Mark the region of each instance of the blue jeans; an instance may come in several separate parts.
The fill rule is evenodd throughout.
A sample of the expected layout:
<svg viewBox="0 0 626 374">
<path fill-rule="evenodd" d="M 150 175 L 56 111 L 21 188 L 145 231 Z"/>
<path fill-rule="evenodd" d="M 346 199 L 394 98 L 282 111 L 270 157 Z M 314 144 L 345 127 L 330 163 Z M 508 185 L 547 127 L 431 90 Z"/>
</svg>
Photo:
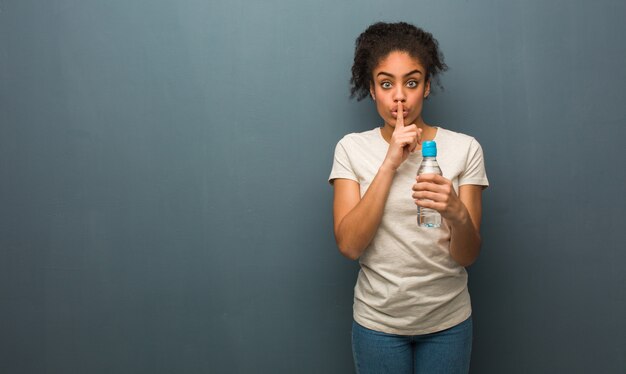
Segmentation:
<svg viewBox="0 0 626 374">
<path fill-rule="evenodd" d="M 472 342 L 472 317 L 470 316 L 467 320 L 451 328 L 439 332 L 421 335 L 401 335 L 389 334 L 368 329 L 353 321 L 352 336 L 353 355 L 357 374 L 438 374 L 467 374 L 469 370 Z"/>
</svg>

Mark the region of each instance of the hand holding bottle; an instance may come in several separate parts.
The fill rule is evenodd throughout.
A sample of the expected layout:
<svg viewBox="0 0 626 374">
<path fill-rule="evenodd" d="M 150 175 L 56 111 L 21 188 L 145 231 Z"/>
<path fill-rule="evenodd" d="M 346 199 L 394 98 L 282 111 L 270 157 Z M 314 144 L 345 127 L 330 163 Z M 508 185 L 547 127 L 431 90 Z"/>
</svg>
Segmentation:
<svg viewBox="0 0 626 374">
<path fill-rule="evenodd" d="M 421 174 L 416 177 L 416 182 L 412 188 L 413 192 L 412 196 L 415 202 L 418 207 L 434 209 L 440 213 L 442 217 L 449 221 L 453 221 L 461 219 L 463 211 L 465 207 L 459 198 L 454 189 L 451 181 L 440 175 L 434 174 Z"/>
</svg>

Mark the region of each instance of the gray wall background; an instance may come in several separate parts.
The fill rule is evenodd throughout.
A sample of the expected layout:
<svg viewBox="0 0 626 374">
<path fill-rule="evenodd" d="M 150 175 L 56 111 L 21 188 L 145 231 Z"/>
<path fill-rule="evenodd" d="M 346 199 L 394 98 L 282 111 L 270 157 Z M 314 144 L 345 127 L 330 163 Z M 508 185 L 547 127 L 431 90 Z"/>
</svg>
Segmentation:
<svg viewBox="0 0 626 374">
<path fill-rule="evenodd" d="M 624 1 L 342 1 L 72 0 L 0 0 L 0 373 L 352 373 L 350 341 L 352 290 L 359 265 L 340 257 L 333 240 L 331 207 L 332 189 L 327 183 L 335 144 L 345 133 L 367 130 L 380 124 L 372 103 L 349 101 L 349 73 L 355 37 L 373 21 L 410 21 L 432 32 L 438 39 L 451 69 L 443 76 L 444 88 L 428 102 L 425 115 L 428 122 L 476 136 L 484 147 L 491 186 L 484 194 L 483 250 L 479 261 L 469 269 L 475 324 L 472 373 L 623 373 L 626 367 L 625 174 L 626 33 Z"/>
</svg>

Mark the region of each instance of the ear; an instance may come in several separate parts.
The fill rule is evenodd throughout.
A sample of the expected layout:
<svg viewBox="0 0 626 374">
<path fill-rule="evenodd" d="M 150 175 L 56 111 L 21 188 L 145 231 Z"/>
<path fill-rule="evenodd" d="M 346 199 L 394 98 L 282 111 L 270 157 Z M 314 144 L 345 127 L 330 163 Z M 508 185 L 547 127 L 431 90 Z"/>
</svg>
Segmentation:
<svg viewBox="0 0 626 374">
<path fill-rule="evenodd" d="M 428 80 L 425 85 L 424 98 L 427 98 L 429 96 L 430 92 L 430 86 L 431 88 L 430 80 Z"/>
<path fill-rule="evenodd" d="M 376 100 L 374 91 L 374 87 L 372 83 L 370 83 L 370 90 L 369 88 L 371 98 L 375 101 Z"/>
</svg>

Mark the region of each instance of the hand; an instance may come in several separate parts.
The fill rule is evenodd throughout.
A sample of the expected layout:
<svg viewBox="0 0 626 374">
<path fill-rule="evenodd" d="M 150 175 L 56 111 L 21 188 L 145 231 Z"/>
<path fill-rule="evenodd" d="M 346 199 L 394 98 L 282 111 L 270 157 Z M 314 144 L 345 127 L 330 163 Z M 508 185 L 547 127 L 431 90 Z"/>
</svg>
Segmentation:
<svg viewBox="0 0 626 374">
<path fill-rule="evenodd" d="M 440 213 L 442 217 L 451 222 L 460 221 L 466 212 L 465 206 L 456 193 L 454 189 L 451 181 L 437 174 L 422 174 L 416 177 L 416 182 L 412 188 L 413 191 L 412 196 L 417 206 L 434 209 Z"/>
<path fill-rule="evenodd" d="M 397 110 L 396 124 L 390 142 L 389 148 L 385 160 L 392 169 L 395 170 L 408 158 L 409 154 L 414 152 L 418 144 L 421 144 L 421 139 L 422 129 L 420 129 L 414 124 L 407 126 L 404 125 L 403 105 L 399 100 Z"/>
</svg>

